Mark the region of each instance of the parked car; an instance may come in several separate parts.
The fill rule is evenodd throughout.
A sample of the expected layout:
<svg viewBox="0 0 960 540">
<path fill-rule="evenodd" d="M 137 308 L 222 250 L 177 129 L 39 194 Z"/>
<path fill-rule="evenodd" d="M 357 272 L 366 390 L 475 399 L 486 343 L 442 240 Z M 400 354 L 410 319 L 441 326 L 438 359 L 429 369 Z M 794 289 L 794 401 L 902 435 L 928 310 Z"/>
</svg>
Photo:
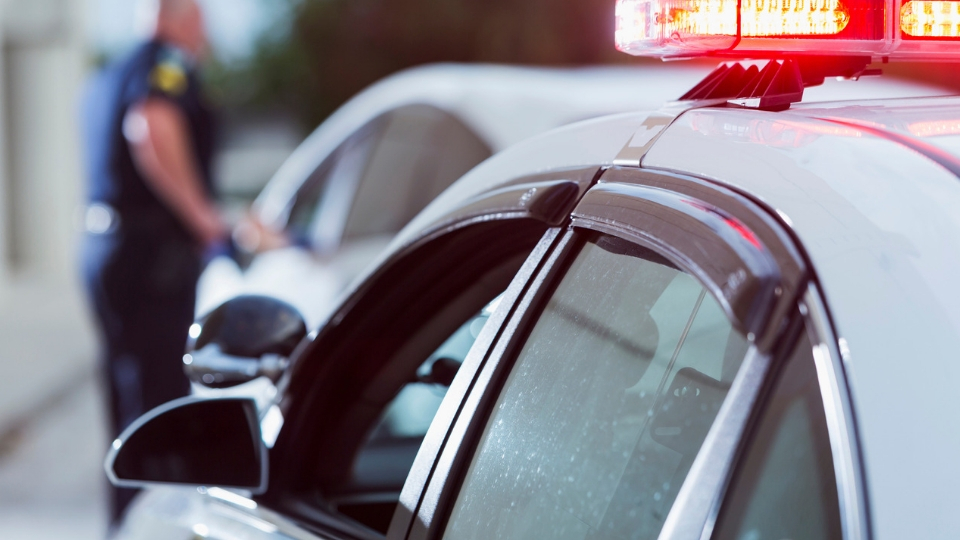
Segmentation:
<svg viewBox="0 0 960 540">
<path fill-rule="evenodd" d="M 116 485 L 151 486 L 134 505 L 122 532 L 129 538 L 489 538 L 844 539 L 957 537 L 960 436 L 952 416 L 960 333 L 960 282 L 954 278 L 960 249 L 960 97 L 797 103 L 806 86 L 833 74 L 853 78 L 866 72 L 873 44 L 792 39 L 789 50 L 862 56 L 723 64 L 681 101 L 660 109 L 588 120 L 515 144 L 472 169 L 406 226 L 313 333 L 283 303 L 249 296 L 228 302 L 196 328 L 196 341 L 232 347 L 254 341 L 292 359 L 266 407 L 241 397 L 185 398 L 150 412 L 115 441 L 106 467 Z M 905 54 L 946 55 L 949 47 L 932 37 L 918 44 L 906 37 Z M 774 55 L 784 40 L 743 39 L 747 53 Z M 653 45 L 706 47 L 702 41 L 683 46 L 672 33 Z M 851 17 L 858 29 L 873 12 L 856 11 Z M 437 398 L 406 401 L 411 389 Z M 235 325 L 217 323 L 243 310 Z M 896 60 L 897 40 L 883 49 Z"/>
<path fill-rule="evenodd" d="M 239 244 L 256 255 L 244 270 L 224 256 L 212 262 L 201 278 L 198 289 L 197 314 L 202 315 L 239 293 L 260 293 L 283 299 L 300 309 L 312 328 L 328 314 L 338 293 L 386 246 L 391 238 L 433 198 L 470 169 L 494 153 L 524 139 L 570 122 L 615 113 L 655 107 L 705 76 L 710 67 L 683 65 L 667 66 L 572 68 L 568 69 L 475 65 L 439 64 L 408 69 L 371 86 L 346 103 L 305 140 L 275 174 L 254 203 L 250 220 L 240 229 Z"/>
</svg>

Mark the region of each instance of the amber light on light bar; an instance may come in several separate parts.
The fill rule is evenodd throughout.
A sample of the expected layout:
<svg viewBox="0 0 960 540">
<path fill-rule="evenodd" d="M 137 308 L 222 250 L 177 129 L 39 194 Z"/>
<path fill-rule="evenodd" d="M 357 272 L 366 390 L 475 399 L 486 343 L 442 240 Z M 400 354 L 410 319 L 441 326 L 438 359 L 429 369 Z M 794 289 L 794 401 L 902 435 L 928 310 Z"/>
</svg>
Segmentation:
<svg viewBox="0 0 960 540">
<path fill-rule="evenodd" d="M 738 0 L 618 0 L 616 12 L 616 39 L 618 48 L 628 52 L 638 44 L 656 46 L 671 42 L 683 48 L 720 48 L 732 46 L 738 33 Z M 851 16 L 841 0 L 741 0 L 739 4 L 740 20 L 739 35 L 743 37 L 814 37 L 835 35 L 846 29 Z"/>
<path fill-rule="evenodd" d="M 664 58 L 694 57 L 707 55 L 743 58 L 781 58 L 803 56 L 853 57 L 892 60 L 903 59 L 960 60 L 960 0 L 616 0 L 616 44 L 618 49 L 631 54 Z"/>
<path fill-rule="evenodd" d="M 763 37 L 837 34 L 845 28 L 850 17 L 838 0 L 741 0 L 741 35 L 747 37 Z M 664 14 L 658 14 L 658 21 L 680 33 L 701 34 L 717 34 L 733 36 L 737 34 L 737 0 L 690 0 Z"/>
<path fill-rule="evenodd" d="M 847 25 L 850 18 L 848 13 L 838 0 L 742 0 L 741 9 L 741 35 L 754 37 L 767 36 L 831 35 L 840 33 Z"/>
<path fill-rule="evenodd" d="M 911 0 L 903 4 L 900 11 L 901 17 L 901 31 L 909 36 L 935 38 L 939 37 L 954 38 L 960 37 L 960 1 L 923 1 Z"/>
</svg>

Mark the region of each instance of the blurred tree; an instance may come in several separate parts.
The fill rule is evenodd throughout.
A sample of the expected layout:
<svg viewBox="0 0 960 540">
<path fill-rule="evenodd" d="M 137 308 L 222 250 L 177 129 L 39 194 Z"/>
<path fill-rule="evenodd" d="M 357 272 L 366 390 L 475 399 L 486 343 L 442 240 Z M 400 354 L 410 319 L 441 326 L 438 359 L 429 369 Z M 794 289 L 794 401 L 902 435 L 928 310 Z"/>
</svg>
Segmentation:
<svg viewBox="0 0 960 540">
<path fill-rule="evenodd" d="M 644 62 L 616 51 L 613 45 L 614 0 L 260 0 L 274 5 L 283 2 L 291 17 L 261 39 L 251 59 L 241 65 L 220 65 L 211 71 L 211 81 L 217 100 L 232 110 L 257 109 L 278 110 L 297 119 L 305 131 L 313 129 L 338 106 L 374 81 L 407 67 L 434 62 L 482 62 L 558 66 Z M 960 88 L 960 73 L 951 66 L 932 71 L 927 64 L 912 63 L 882 66 L 889 75 Z"/>
<path fill-rule="evenodd" d="M 404 68 L 432 62 L 485 62 L 561 66 L 627 62 L 631 58 L 616 51 L 613 46 L 614 0 L 405 0 L 263 0 L 288 2 L 292 16 L 286 29 L 265 34 L 252 58 L 242 65 L 220 65 L 211 70 L 211 81 L 217 100 L 230 108 L 281 108 L 299 120 L 305 130 L 312 129 L 343 102 L 374 81 Z"/>
</svg>

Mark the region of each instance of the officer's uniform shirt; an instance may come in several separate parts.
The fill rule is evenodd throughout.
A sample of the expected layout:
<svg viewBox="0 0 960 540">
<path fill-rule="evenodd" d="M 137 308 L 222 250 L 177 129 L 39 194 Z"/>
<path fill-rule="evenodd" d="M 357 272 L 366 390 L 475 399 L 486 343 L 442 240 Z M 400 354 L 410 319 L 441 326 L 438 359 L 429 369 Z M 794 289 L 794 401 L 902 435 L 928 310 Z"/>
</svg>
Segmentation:
<svg viewBox="0 0 960 540">
<path fill-rule="evenodd" d="M 193 320 L 196 283 L 201 270 L 200 247 L 172 210 L 156 196 L 135 165 L 123 129 L 128 110 L 150 97 L 173 102 L 187 118 L 190 140 L 187 145 L 194 151 L 205 191 L 212 193 L 210 170 L 214 135 L 211 113 L 204 102 L 194 70 L 183 52 L 152 40 L 138 47 L 132 54 L 101 72 L 89 83 L 83 106 L 83 130 L 88 178 L 88 207 L 84 219 L 88 233 L 84 244 L 82 266 L 86 285 L 103 338 L 103 366 L 107 381 L 112 436 L 116 436 L 139 416 L 159 405 L 187 394 L 190 386 L 183 373 L 181 361 L 189 327 Z M 111 489 L 111 520 L 117 522 L 135 492 L 128 489 Z"/>
<path fill-rule="evenodd" d="M 125 228 L 128 233 L 178 234 L 186 238 L 187 231 L 166 205 L 158 199 L 136 168 L 123 133 L 124 118 L 131 107 L 149 97 L 171 100 L 183 111 L 189 123 L 191 148 L 195 151 L 205 189 L 212 195 L 210 173 L 214 133 L 212 116 L 202 96 L 196 75 L 187 57 L 177 49 L 151 40 L 139 47 L 125 59 L 109 67 L 96 77 L 89 87 L 84 106 L 84 122 L 89 184 L 88 199 L 94 206 L 113 213 L 108 220 L 90 216 L 88 228 L 99 229 Z"/>
<path fill-rule="evenodd" d="M 97 75 L 88 86 L 82 110 L 88 179 L 88 207 L 85 218 L 87 231 L 82 264 L 85 281 L 104 339 L 104 365 L 110 385 L 110 402 L 114 435 L 143 413 L 156 406 L 187 393 L 189 387 L 181 365 L 187 330 L 193 321 L 196 283 L 201 269 L 201 248 L 174 212 L 161 201 L 137 169 L 123 131 L 126 112 L 149 97 L 168 100 L 182 110 L 189 124 L 189 146 L 195 153 L 205 190 L 211 192 L 210 169 L 214 135 L 211 114 L 203 99 L 196 76 L 187 58 L 177 49 L 152 40 Z"/>
</svg>

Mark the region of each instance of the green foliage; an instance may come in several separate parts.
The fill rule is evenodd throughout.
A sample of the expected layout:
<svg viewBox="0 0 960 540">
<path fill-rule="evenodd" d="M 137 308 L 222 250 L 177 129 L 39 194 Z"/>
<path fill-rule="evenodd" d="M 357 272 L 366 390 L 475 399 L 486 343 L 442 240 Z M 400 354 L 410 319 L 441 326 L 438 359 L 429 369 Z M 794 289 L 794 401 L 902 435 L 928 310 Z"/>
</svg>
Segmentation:
<svg viewBox="0 0 960 540">
<path fill-rule="evenodd" d="M 560 66 L 623 62 L 630 58 L 615 51 L 613 44 L 614 0 L 263 0 L 289 2 L 292 15 L 289 31 L 270 32 L 261 40 L 252 59 L 241 66 L 215 66 L 209 76 L 217 98 L 224 106 L 267 109 L 279 107 L 297 117 L 305 129 L 312 129 L 344 101 L 378 79 L 405 68 L 432 62 L 484 62 Z"/>
</svg>

